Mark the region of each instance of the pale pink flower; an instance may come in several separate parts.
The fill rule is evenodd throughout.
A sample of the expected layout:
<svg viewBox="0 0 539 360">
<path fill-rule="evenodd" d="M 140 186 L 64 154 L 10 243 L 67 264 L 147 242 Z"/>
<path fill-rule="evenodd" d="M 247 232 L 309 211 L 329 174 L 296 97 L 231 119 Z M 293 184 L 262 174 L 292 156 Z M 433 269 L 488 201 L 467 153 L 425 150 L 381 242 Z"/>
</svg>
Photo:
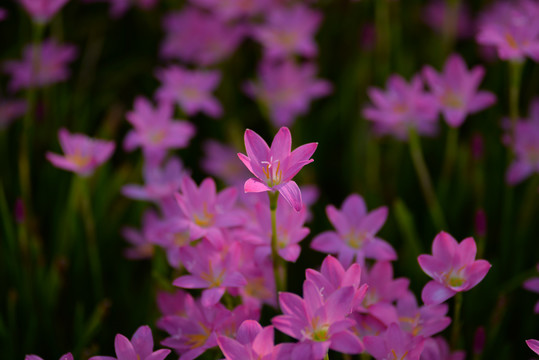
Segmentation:
<svg viewBox="0 0 539 360">
<path fill-rule="evenodd" d="M 32 18 L 35 23 L 44 24 L 50 21 L 54 16 L 69 0 L 18 0 Z"/>
<path fill-rule="evenodd" d="M 534 352 L 539 355 L 539 340 L 531 339 L 527 340 L 526 339 L 526 343 L 530 349 Z"/>
<path fill-rule="evenodd" d="M 27 104 L 25 100 L 17 99 L 4 99 L 0 101 L 0 130 L 6 129 L 8 125 L 16 119 L 22 117 L 26 113 L 27 109 Z"/>
<path fill-rule="evenodd" d="M 232 339 L 224 336 L 219 336 L 217 340 L 220 348 L 224 355 L 226 360 L 271 360 L 276 359 L 276 355 L 279 349 L 274 344 L 274 331 L 273 326 L 268 326 L 264 328 L 256 321 L 252 320 L 245 320 L 237 330 L 236 339 Z"/>
<path fill-rule="evenodd" d="M 205 156 L 202 161 L 201 166 L 207 173 L 213 176 L 224 180 L 227 185 L 232 185 L 243 184 L 244 180 L 249 174 L 248 170 L 240 163 L 239 163 L 235 157 L 238 151 L 235 147 L 213 140 L 209 140 L 204 143 L 204 148 Z"/>
<path fill-rule="evenodd" d="M 62 355 L 59 360 L 73 360 L 73 356 L 71 353 L 67 353 L 63 355 Z M 25 360 L 43 360 L 42 358 L 36 355 L 26 355 L 25 358 Z"/>
<path fill-rule="evenodd" d="M 427 338 L 425 341 L 423 350 L 421 354 L 420 360 L 464 360 L 466 355 L 465 351 L 459 351 L 451 352 L 449 345 L 446 340 L 442 337 L 437 337 L 433 338 Z"/>
<path fill-rule="evenodd" d="M 190 2 L 206 9 L 214 13 L 218 17 L 226 21 L 255 16 L 260 14 L 269 8 L 272 3 L 272 0 L 190 0 Z"/>
<path fill-rule="evenodd" d="M 444 31 L 444 25 L 446 21 L 446 14 L 448 6 L 447 2 L 443 0 L 431 0 L 425 7 L 423 13 L 423 19 L 425 23 L 433 29 L 440 33 Z M 475 29 L 475 25 L 469 7 L 467 3 L 461 2 L 459 5 L 456 28 L 456 35 L 460 38 L 467 38 L 473 36 Z"/>
<path fill-rule="evenodd" d="M 422 336 L 415 337 L 399 328 L 399 327 L 396 323 L 392 323 L 382 335 L 376 336 L 367 336 L 363 339 L 366 350 L 377 360 L 399 359 L 400 360 L 418 360 L 423 349 L 425 340 Z"/>
</svg>

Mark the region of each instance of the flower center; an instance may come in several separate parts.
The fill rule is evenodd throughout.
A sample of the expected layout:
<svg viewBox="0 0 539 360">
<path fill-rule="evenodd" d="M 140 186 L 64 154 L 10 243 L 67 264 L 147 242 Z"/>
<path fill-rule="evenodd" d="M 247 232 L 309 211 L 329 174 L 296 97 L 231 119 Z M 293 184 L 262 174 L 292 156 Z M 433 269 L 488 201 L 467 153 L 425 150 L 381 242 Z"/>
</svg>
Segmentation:
<svg viewBox="0 0 539 360">
<path fill-rule="evenodd" d="M 328 335 L 329 325 L 327 324 L 319 324 L 320 320 L 319 317 L 314 317 L 312 320 L 311 324 L 312 326 L 312 330 L 307 333 L 311 332 L 310 333 L 310 337 L 313 341 L 322 342 L 329 340 L 328 339 Z"/>
<path fill-rule="evenodd" d="M 450 90 L 443 95 L 442 99 L 442 103 L 446 106 L 453 109 L 459 109 L 463 108 L 463 102 L 461 97 L 459 96 L 454 92 Z"/>
<path fill-rule="evenodd" d="M 165 131 L 161 129 L 157 130 L 156 130 L 150 133 L 149 138 L 150 142 L 153 144 L 158 144 L 162 142 L 166 135 Z"/>
<path fill-rule="evenodd" d="M 510 47 L 514 49 L 518 49 L 518 45 L 514 37 L 508 32 L 506 33 L 505 34 L 505 39 Z"/>
<path fill-rule="evenodd" d="M 81 168 L 86 166 L 91 162 L 91 158 L 92 157 L 87 154 L 83 154 L 79 151 L 78 151 L 73 154 L 69 156 L 69 159 L 72 163 Z"/>
<path fill-rule="evenodd" d="M 262 167 L 263 172 L 266 177 L 266 182 L 269 187 L 272 187 L 281 183 L 282 177 L 282 170 L 280 167 L 280 160 L 274 160 L 271 156 L 269 161 L 261 161 Z"/>
<path fill-rule="evenodd" d="M 210 213 L 207 208 L 207 204 L 205 202 L 203 205 L 203 209 L 202 214 L 198 213 L 193 213 L 193 219 L 195 223 L 196 224 L 201 227 L 208 227 L 212 225 L 214 221 L 214 214 Z"/>
<path fill-rule="evenodd" d="M 188 346 L 192 349 L 198 348 L 204 345 L 210 334 L 209 330 L 205 325 L 198 321 L 198 325 L 202 328 L 203 333 L 187 334 L 186 336 L 187 340 L 186 342 Z"/>
<path fill-rule="evenodd" d="M 368 235 L 366 232 L 362 232 L 356 233 L 352 232 L 345 237 L 347 245 L 354 249 L 358 249 L 362 248 L 365 243 L 367 239 Z"/>
<path fill-rule="evenodd" d="M 389 355 L 388 360 L 404 360 L 406 357 L 408 353 L 409 352 L 405 352 L 401 357 L 399 357 L 394 349 L 392 349 L 391 352 L 390 357 Z"/>
<path fill-rule="evenodd" d="M 444 283 L 448 286 L 453 288 L 462 286 L 465 281 L 465 277 L 463 276 L 462 271 L 463 271 L 465 266 L 462 266 L 461 268 L 454 270 L 453 270 L 444 276 Z"/>
</svg>

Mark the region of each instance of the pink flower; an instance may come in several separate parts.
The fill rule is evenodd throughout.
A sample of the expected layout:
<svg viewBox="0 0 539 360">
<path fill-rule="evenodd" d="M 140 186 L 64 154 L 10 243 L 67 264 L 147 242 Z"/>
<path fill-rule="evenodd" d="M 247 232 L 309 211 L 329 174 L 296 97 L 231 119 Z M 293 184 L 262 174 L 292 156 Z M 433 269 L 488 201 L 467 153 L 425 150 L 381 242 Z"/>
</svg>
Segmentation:
<svg viewBox="0 0 539 360">
<path fill-rule="evenodd" d="M 491 266 L 491 264 L 485 260 L 475 260 L 476 252 L 476 245 L 474 239 L 470 237 L 463 240 L 460 244 L 450 235 L 444 232 L 440 232 L 435 238 L 433 242 L 432 249 L 433 255 L 419 255 L 418 260 L 419 264 L 425 273 L 433 279 L 423 288 L 422 295 L 422 299 L 425 304 L 440 304 L 457 293 L 469 290 L 475 286 L 485 277 Z"/>
<path fill-rule="evenodd" d="M 404 360 L 418 360 L 423 349 L 425 340 L 422 336 L 415 337 L 412 335 L 403 331 L 396 323 L 392 323 L 382 335 L 376 336 L 367 336 L 363 339 L 367 352 L 369 353 L 377 360 L 395 359 Z"/>
<path fill-rule="evenodd" d="M 363 116 L 367 119 L 374 122 L 375 131 L 382 135 L 386 134 L 390 134 L 399 139 L 407 139 L 409 128 L 413 128 L 421 135 L 431 135 L 435 133 L 437 129 L 437 123 L 438 107 L 437 102 L 434 96 L 424 91 L 423 86 L 423 82 L 419 76 L 415 76 L 409 84 L 399 75 L 391 75 L 387 82 L 387 89 L 385 92 L 378 88 L 371 87 L 368 91 L 369 96 L 373 104 L 363 109 Z"/>
<path fill-rule="evenodd" d="M 364 264 L 365 257 L 378 260 L 396 260 L 397 256 L 395 251 L 389 243 L 375 236 L 385 222 L 387 217 L 388 212 L 387 207 L 380 207 L 368 213 L 364 200 L 360 195 L 352 194 L 346 198 L 340 211 L 332 205 L 326 206 L 326 213 L 331 222 L 335 227 L 337 231 L 326 231 L 316 236 L 311 243 L 311 248 L 325 253 L 338 254 L 338 258 L 344 266 L 349 266 L 354 259 L 361 264 Z"/>
<path fill-rule="evenodd" d="M 246 129 L 244 137 L 247 156 L 238 152 L 238 157 L 256 178 L 251 178 L 246 181 L 244 185 L 245 192 L 253 192 L 278 191 L 291 206 L 298 212 L 302 209 L 302 202 L 301 193 L 297 184 L 291 179 L 300 171 L 302 167 L 314 161 L 310 158 L 316 149 L 318 143 L 310 143 L 300 146 L 291 153 L 291 135 L 288 128 L 282 126 L 274 138 L 270 148 L 264 140 L 252 130 Z"/>
<path fill-rule="evenodd" d="M 125 250 L 125 257 L 132 259 L 140 259 L 151 258 L 154 253 L 154 248 L 151 242 L 151 234 L 153 230 L 159 223 L 159 218 L 157 214 L 154 210 L 150 209 L 145 211 L 142 217 L 142 225 L 140 231 L 132 227 L 126 227 L 122 229 L 122 236 L 133 246 L 130 248 Z"/>
<path fill-rule="evenodd" d="M 115 338 L 115 350 L 118 360 L 162 360 L 166 358 L 171 351 L 168 349 L 163 349 L 153 352 L 153 338 L 151 330 L 148 326 L 140 326 L 130 340 L 121 334 L 117 334 Z M 88 360 L 113 360 L 117 358 L 107 356 L 94 356 Z"/>
<path fill-rule="evenodd" d="M 451 127 L 459 127 L 464 121 L 467 115 L 480 111 L 490 106 L 496 102 L 496 97 L 493 93 L 485 91 L 478 91 L 478 87 L 484 75 L 484 67 L 478 66 L 468 72 L 466 64 L 460 55 L 454 54 L 447 60 L 442 73 L 438 74 L 432 67 L 428 66 L 424 68 L 423 73 L 428 84 L 433 93 L 436 97 L 446 121 Z"/>
<path fill-rule="evenodd" d="M 531 339 L 527 340 L 526 339 L 526 343 L 530 349 L 534 352 L 539 355 L 539 340 Z"/>
<path fill-rule="evenodd" d="M 245 89 L 248 95 L 256 99 L 263 107 L 269 111 L 271 121 L 277 126 L 288 125 L 292 124 L 297 116 L 303 115 L 307 113 L 309 109 L 310 102 L 314 99 L 326 96 L 330 93 L 332 89 L 331 85 L 328 81 L 315 78 L 316 72 L 316 67 L 312 64 L 297 65 L 290 61 L 285 61 L 280 63 L 275 63 L 263 62 L 259 70 L 259 80 L 247 83 Z"/>
<path fill-rule="evenodd" d="M 54 16 L 69 0 L 18 0 L 25 9 L 36 23 L 43 24 L 49 22 Z"/>
<path fill-rule="evenodd" d="M 423 18 L 424 22 L 430 27 L 440 33 L 444 32 L 444 25 L 446 20 L 447 2 L 440 0 L 432 0 L 424 7 Z M 474 35 L 475 25 L 467 3 L 459 3 L 458 17 L 456 30 L 458 38 L 466 38 Z"/>
<path fill-rule="evenodd" d="M 162 69 L 157 72 L 157 76 L 161 82 L 161 86 L 157 91 L 156 98 L 160 100 L 177 104 L 187 115 L 191 116 L 199 112 L 203 112 L 207 115 L 216 118 L 220 117 L 223 111 L 221 106 L 217 99 L 210 94 L 217 88 L 221 77 L 219 71 L 190 70 L 177 66 L 172 66 L 166 69 Z"/>
<path fill-rule="evenodd" d="M 317 47 L 314 37 L 322 18 L 321 14 L 305 5 L 301 4 L 297 4 L 291 7 L 276 7 L 270 11 L 266 18 L 266 23 L 254 28 L 253 35 L 264 47 L 266 56 L 271 59 L 279 59 L 288 58 L 295 55 L 301 55 L 309 58 L 314 57 L 317 53 Z"/>
<path fill-rule="evenodd" d="M 74 172 L 82 176 L 88 176 L 92 174 L 96 168 L 108 160 L 113 154 L 116 144 L 112 141 L 108 141 L 91 138 L 83 134 L 70 134 L 66 129 L 62 128 L 58 133 L 60 144 L 65 155 L 63 156 L 49 152 L 46 154 L 46 158 L 55 166 L 62 169 Z"/>
<path fill-rule="evenodd" d="M 535 293 L 539 293 L 539 277 L 534 277 L 525 281 L 523 284 L 524 289 L 531 291 Z M 538 314 L 539 312 L 539 301 L 535 304 L 534 309 L 534 313 Z M 539 266 L 538 264 L 538 268 L 539 270 Z"/>
<path fill-rule="evenodd" d="M 220 348 L 224 355 L 226 360 L 270 360 L 275 359 L 275 355 L 278 350 L 274 345 L 274 331 L 273 326 L 268 326 L 264 328 L 256 321 L 252 320 L 245 320 L 238 329 L 236 339 L 232 339 L 224 336 L 219 336 L 217 340 Z"/>
<path fill-rule="evenodd" d="M 408 292 L 405 296 L 400 297 L 397 301 L 396 309 L 397 311 L 398 319 L 401 329 L 410 333 L 415 336 L 420 335 L 425 337 L 429 337 L 442 331 L 448 327 L 451 322 L 450 318 L 446 316 L 449 307 L 445 304 L 426 305 L 419 307 L 415 296 L 412 292 Z"/>
<path fill-rule="evenodd" d="M 27 104 L 25 100 L 15 99 L 4 99 L 0 101 L 0 130 L 5 129 L 11 122 L 25 114 L 27 110 Z"/>
<path fill-rule="evenodd" d="M 224 180 L 227 185 L 232 185 L 243 184 L 244 180 L 248 175 L 248 171 L 242 164 L 238 162 L 235 156 L 238 152 L 236 148 L 213 140 L 209 140 L 204 143 L 205 158 L 202 161 L 201 165 L 205 172 L 213 176 Z"/>
<path fill-rule="evenodd" d="M 217 16 L 225 21 L 238 19 L 239 18 L 250 17 L 258 15 L 268 8 L 272 0 L 191 0 L 191 3 L 200 6 L 213 12 Z"/>
<path fill-rule="evenodd" d="M 25 358 L 25 360 L 43 360 L 42 358 L 36 355 L 26 355 Z M 67 354 L 62 355 L 59 360 L 73 360 L 73 356 L 71 353 L 67 353 Z"/>
<path fill-rule="evenodd" d="M 10 73 L 12 78 L 9 84 L 9 90 L 14 91 L 21 89 L 35 87 L 44 87 L 55 83 L 64 81 L 68 79 L 70 74 L 67 64 L 73 61 L 77 55 L 76 47 L 72 45 L 61 45 L 51 38 L 37 45 L 28 45 L 24 48 L 23 55 L 23 59 L 19 61 L 15 60 L 7 61 L 4 65 L 5 72 Z"/>
<path fill-rule="evenodd" d="M 423 350 L 421 354 L 420 360 L 464 360 L 466 353 L 463 351 L 456 351 L 451 354 L 449 345 L 443 337 L 438 337 L 434 338 L 429 338 L 425 340 L 424 346 Z"/>
<path fill-rule="evenodd" d="M 539 6 L 536 1 L 528 0 L 517 0 L 515 1 L 499 1 L 495 3 L 486 11 L 482 15 L 479 21 L 479 31 L 477 35 L 477 42 L 483 45 L 493 46 L 497 49 L 499 57 L 504 60 L 522 61 L 527 55 L 536 61 L 539 61 L 539 24 L 536 20 L 539 15 Z"/>
</svg>

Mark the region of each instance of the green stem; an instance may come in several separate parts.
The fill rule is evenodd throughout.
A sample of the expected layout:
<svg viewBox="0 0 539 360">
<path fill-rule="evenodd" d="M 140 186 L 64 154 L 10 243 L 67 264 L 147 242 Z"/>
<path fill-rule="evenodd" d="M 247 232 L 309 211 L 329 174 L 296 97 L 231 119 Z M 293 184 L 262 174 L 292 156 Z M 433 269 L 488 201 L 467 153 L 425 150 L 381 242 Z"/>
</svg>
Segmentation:
<svg viewBox="0 0 539 360">
<path fill-rule="evenodd" d="M 390 69 L 391 34 L 390 21 L 390 12 L 388 0 L 375 0 L 375 23 L 377 38 L 376 52 L 377 54 L 377 65 L 379 80 L 381 81 L 389 75 Z"/>
<path fill-rule="evenodd" d="M 440 179 L 439 186 L 439 193 L 440 198 L 445 199 L 448 192 L 451 181 L 451 177 L 457 157 L 458 149 L 459 128 L 449 127 L 447 135 L 445 153 L 445 157 Z"/>
<path fill-rule="evenodd" d="M 324 356 L 324 360 L 329 360 L 329 353 L 326 353 L 325 358 Z"/>
<path fill-rule="evenodd" d="M 420 139 L 415 129 L 411 127 L 409 130 L 409 148 L 415 170 L 419 179 L 422 191 L 428 206 L 430 215 L 437 229 L 440 230 L 447 229 L 444 215 L 433 188 L 431 178 L 425 163 L 423 153 L 421 148 Z"/>
<path fill-rule="evenodd" d="M 283 279 L 284 274 L 283 271 L 283 265 L 280 257 L 278 253 L 278 244 L 277 233 L 276 214 L 279 192 L 268 192 L 269 196 L 271 217 L 272 230 L 271 239 L 271 255 L 273 266 L 273 268 L 277 297 L 279 292 L 285 290 L 285 287 Z"/>
<path fill-rule="evenodd" d="M 463 300 L 463 296 L 461 292 L 459 292 L 455 295 L 454 312 L 452 329 L 451 344 L 453 349 L 457 349 L 459 337 L 461 325 L 461 312 Z"/>
</svg>

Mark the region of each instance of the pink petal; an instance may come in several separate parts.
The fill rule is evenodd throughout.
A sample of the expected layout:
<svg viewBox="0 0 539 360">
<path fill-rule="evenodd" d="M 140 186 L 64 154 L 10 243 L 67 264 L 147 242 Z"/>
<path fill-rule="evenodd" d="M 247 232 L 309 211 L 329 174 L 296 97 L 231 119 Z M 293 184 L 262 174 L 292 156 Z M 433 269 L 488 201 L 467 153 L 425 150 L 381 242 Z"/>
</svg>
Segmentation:
<svg viewBox="0 0 539 360">
<path fill-rule="evenodd" d="M 293 181 L 289 181 L 282 185 L 278 190 L 285 200 L 293 207 L 295 211 L 299 212 L 302 208 L 303 204 L 302 203 L 301 193 L 299 188 L 297 184 Z"/>
<path fill-rule="evenodd" d="M 330 340 L 331 341 L 330 348 L 336 351 L 347 354 L 358 354 L 363 351 L 363 347 L 358 337 L 350 331 L 344 331 L 333 335 Z"/>
<path fill-rule="evenodd" d="M 534 339 L 528 339 L 530 340 L 526 340 L 526 343 L 532 351 L 539 355 L 539 341 Z"/>
<path fill-rule="evenodd" d="M 274 348 L 274 331 L 273 326 L 267 326 L 257 335 L 254 341 L 252 346 L 254 351 L 258 354 L 263 356 L 264 355 L 272 353 Z"/>
<path fill-rule="evenodd" d="M 208 307 L 217 304 L 224 294 L 225 292 L 225 288 L 223 287 L 219 287 L 217 288 L 213 288 L 207 289 L 202 292 L 201 303 L 203 306 Z"/>
<path fill-rule="evenodd" d="M 250 178 L 245 182 L 244 187 L 244 192 L 246 193 L 251 192 L 255 192 L 255 193 L 267 191 L 272 191 L 272 189 L 266 185 L 266 184 L 259 180 L 255 178 Z"/>
<path fill-rule="evenodd" d="M 275 136 L 271 145 L 270 154 L 274 160 L 279 160 L 283 161 L 291 152 L 291 135 L 290 130 L 286 127 L 281 127 L 278 132 Z"/>
<path fill-rule="evenodd" d="M 466 291 L 476 286 L 486 275 L 490 269 L 491 265 L 488 261 L 484 260 L 477 260 L 470 266 L 466 270 L 467 281 L 466 282 Z"/>
<path fill-rule="evenodd" d="M 432 249 L 433 256 L 440 259 L 447 259 L 447 261 L 451 261 L 456 250 L 458 246 L 458 242 L 449 234 L 447 232 L 441 231 L 435 238 L 433 242 Z"/>
<path fill-rule="evenodd" d="M 338 253 L 341 248 L 341 241 L 339 236 L 333 231 L 325 231 L 314 238 L 311 243 L 310 247 L 315 250 L 326 253 L 334 254 Z"/>
<path fill-rule="evenodd" d="M 349 223 L 347 214 L 336 209 L 333 205 L 328 205 L 326 208 L 326 213 L 330 221 L 340 235 L 344 235 L 348 234 L 352 227 Z"/>
<path fill-rule="evenodd" d="M 258 134 L 251 130 L 247 129 L 244 135 L 244 139 L 247 155 L 250 159 L 256 163 L 260 163 L 260 162 L 268 159 L 269 157 L 270 150 L 267 144 Z"/>
<path fill-rule="evenodd" d="M 527 290 L 534 292 L 539 293 L 539 278 L 535 277 L 537 278 L 532 278 L 527 280 L 523 283 L 523 287 Z"/>
<path fill-rule="evenodd" d="M 463 240 L 462 240 L 457 249 L 462 265 L 467 264 L 472 264 L 475 259 L 477 250 L 475 242 L 473 238 L 469 237 Z"/>
<path fill-rule="evenodd" d="M 367 243 L 364 248 L 365 254 L 366 257 L 378 260 L 385 261 L 392 261 L 397 259 L 397 254 L 391 245 L 385 241 L 377 238 L 372 241 Z"/>
<path fill-rule="evenodd" d="M 425 286 L 422 291 L 421 297 L 425 305 L 441 304 L 442 303 L 456 294 L 456 292 L 446 287 L 435 281 L 429 281 Z"/>
<path fill-rule="evenodd" d="M 217 340 L 218 344 L 226 359 L 227 360 L 240 360 L 249 359 L 249 354 L 244 345 L 241 344 L 237 341 L 233 339 L 223 336 L 219 336 Z"/>
<path fill-rule="evenodd" d="M 485 91 L 481 91 L 475 95 L 468 105 L 468 110 L 473 113 L 480 111 L 491 106 L 496 103 L 497 98 L 493 93 Z"/>
<path fill-rule="evenodd" d="M 209 285 L 208 281 L 202 279 L 198 277 L 191 275 L 183 275 L 185 276 L 181 276 L 173 281 L 173 285 L 182 288 L 187 288 L 191 289 L 200 288 L 207 288 Z"/>
<path fill-rule="evenodd" d="M 378 232 L 384 224 L 387 218 L 388 213 L 388 209 L 384 206 L 376 209 L 372 211 L 360 220 L 358 224 L 358 228 L 373 234 Z"/>
<path fill-rule="evenodd" d="M 257 335 L 261 332 L 263 328 L 257 321 L 253 320 L 246 320 L 238 327 L 236 338 L 240 343 L 245 344 L 253 343 Z"/>
<path fill-rule="evenodd" d="M 161 349 L 154 352 L 150 355 L 145 358 L 141 358 L 141 360 L 163 360 L 170 354 L 171 350 L 167 349 Z"/>
<path fill-rule="evenodd" d="M 447 262 L 433 256 L 424 254 L 418 256 L 418 262 L 421 268 L 426 274 L 432 278 L 436 279 L 439 275 L 448 271 L 451 265 L 450 262 Z"/>
<path fill-rule="evenodd" d="M 520 182 L 529 176 L 533 171 L 532 166 L 528 163 L 522 160 L 515 160 L 509 167 L 506 174 L 506 182 L 510 185 L 514 185 Z"/>
<path fill-rule="evenodd" d="M 124 336 L 118 333 L 115 338 L 115 350 L 118 360 L 138 360 L 137 354 L 133 346 L 129 340 Z"/>
<path fill-rule="evenodd" d="M 283 176 L 284 181 L 290 180 L 306 165 L 314 161 L 314 160 L 310 158 L 316 149 L 319 143 L 308 143 L 297 148 L 291 153 L 287 160 L 286 169 L 284 169 Z"/>
<path fill-rule="evenodd" d="M 153 347 L 153 338 L 151 330 L 149 326 L 140 326 L 130 340 L 135 350 L 140 357 L 144 359 L 152 353 Z"/>
</svg>

